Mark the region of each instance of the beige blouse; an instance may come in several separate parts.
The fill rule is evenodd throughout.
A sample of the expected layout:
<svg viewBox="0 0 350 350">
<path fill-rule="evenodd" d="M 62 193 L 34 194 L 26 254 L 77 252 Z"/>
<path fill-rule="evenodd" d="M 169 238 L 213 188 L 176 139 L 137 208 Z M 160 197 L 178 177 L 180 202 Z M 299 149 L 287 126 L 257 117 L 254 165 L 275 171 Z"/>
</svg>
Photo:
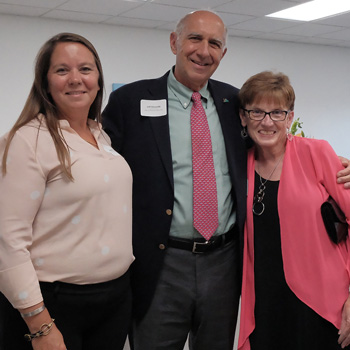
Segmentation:
<svg viewBox="0 0 350 350">
<path fill-rule="evenodd" d="M 5 176 L 0 176 L 0 291 L 5 295 L 15 308 L 26 308 L 43 301 L 38 281 L 52 282 L 57 281 L 76 284 L 93 284 L 118 278 L 127 271 L 134 258 L 132 251 L 132 177 L 130 169 L 123 157 L 111 148 L 109 137 L 101 130 L 101 126 L 92 120 L 87 121 L 98 144 L 99 149 L 84 141 L 70 126 L 67 120 L 60 121 L 63 136 L 69 147 L 72 165 L 73 182 L 69 181 L 62 173 L 54 144 L 46 126 L 44 116 L 38 116 L 43 122 L 39 129 L 39 120 L 34 120 L 18 130 L 11 143 L 7 163 L 7 172 Z M 0 154 L 3 154 L 7 135 L 0 138 Z"/>
</svg>

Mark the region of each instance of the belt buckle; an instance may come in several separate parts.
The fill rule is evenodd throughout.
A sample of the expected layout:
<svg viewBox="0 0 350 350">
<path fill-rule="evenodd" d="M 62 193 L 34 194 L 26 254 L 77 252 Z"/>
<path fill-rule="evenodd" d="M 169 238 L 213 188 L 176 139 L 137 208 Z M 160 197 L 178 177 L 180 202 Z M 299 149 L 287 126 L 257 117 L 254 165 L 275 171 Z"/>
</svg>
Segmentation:
<svg viewBox="0 0 350 350">
<path fill-rule="evenodd" d="M 202 254 L 205 252 L 203 251 L 201 252 L 196 250 L 197 248 L 197 246 L 204 246 L 209 245 L 210 242 L 208 241 L 203 242 L 205 243 L 199 242 L 193 242 L 192 254 L 193 253 L 198 254 Z"/>
</svg>

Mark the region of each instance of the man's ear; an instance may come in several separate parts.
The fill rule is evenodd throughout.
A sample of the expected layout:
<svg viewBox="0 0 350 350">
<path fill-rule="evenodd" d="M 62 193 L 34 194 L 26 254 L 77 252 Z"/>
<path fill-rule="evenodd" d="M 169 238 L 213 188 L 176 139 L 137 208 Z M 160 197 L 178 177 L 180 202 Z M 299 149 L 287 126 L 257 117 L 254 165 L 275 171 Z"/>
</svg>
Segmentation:
<svg viewBox="0 0 350 350">
<path fill-rule="evenodd" d="M 178 37 L 176 32 L 172 32 L 170 35 L 170 44 L 171 50 L 175 56 L 177 54 L 177 50 L 176 43 Z"/>
<path fill-rule="evenodd" d="M 227 51 L 227 48 L 225 48 L 221 57 L 221 59 L 224 57 Z"/>
</svg>

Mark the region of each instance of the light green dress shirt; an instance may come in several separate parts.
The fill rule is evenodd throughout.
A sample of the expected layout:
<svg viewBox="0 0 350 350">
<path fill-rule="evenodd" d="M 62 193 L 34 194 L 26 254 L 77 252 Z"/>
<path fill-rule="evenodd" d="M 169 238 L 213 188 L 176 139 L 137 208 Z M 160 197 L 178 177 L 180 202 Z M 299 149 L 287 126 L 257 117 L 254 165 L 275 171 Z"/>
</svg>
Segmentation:
<svg viewBox="0 0 350 350">
<path fill-rule="evenodd" d="M 173 212 L 173 216 L 170 231 L 170 236 L 180 238 L 192 239 L 202 237 L 193 226 L 193 191 L 192 168 L 191 126 L 190 119 L 192 104 L 191 97 L 194 92 L 177 81 L 171 69 L 168 79 L 168 108 L 170 135 L 174 181 L 174 194 L 175 198 Z M 233 199 L 231 195 L 232 186 L 228 167 L 224 140 L 219 119 L 213 99 L 206 85 L 199 92 L 202 96 L 202 103 L 207 116 L 212 142 L 213 157 L 215 170 L 217 188 L 218 204 L 219 225 L 214 235 L 218 235 L 228 232 L 233 226 L 236 219 L 235 211 L 233 209 Z"/>
</svg>

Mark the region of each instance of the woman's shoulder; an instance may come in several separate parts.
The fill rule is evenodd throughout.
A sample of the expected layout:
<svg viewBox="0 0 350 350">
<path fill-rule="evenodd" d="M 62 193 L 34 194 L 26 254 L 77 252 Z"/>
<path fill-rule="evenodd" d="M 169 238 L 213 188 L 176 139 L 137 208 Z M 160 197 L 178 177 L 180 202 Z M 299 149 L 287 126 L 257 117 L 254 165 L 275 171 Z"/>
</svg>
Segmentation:
<svg viewBox="0 0 350 350">
<path fill-rule="evenodd" d="M 299 148 L 303 148 L 312 150 L 323 149 L 331 147 L 328 141 L 322 139 L 318 139 L 305 137 L 301 137 L 297 136 L 298 137 L 293 137 L 293 143 Z"/>
<path fill-rule="evenodd" d="M 291 143 L 295 153 L 300 157 L 305 157 L 309 158 L 309 157 L 320 160 L 325 158 L 337 156 L 334 150 L 328 141 L 321 139 L 310 138 L 304 137 L 294 137 Z"/>
<path fill-rule="evenodd" d="M 48 130 L 45 116 L 41 114 L 40 114 L 17 130 L 21 132 L 21 133 L 30 134 L 38 134 L 38 132 L 44 132 L 48 133 Z"/>
<path fill-rule="evenodd" d="M 20 127 L 17 131 L 28 133 L 29 133 L 34 130 L 32 129 L 38 130 L 43 127 L 46 129 L 46 123 L 45 118 L 43 115 L 39 114 L 38 116 L 29 121 L 25 124 Z"/>
<path fill-rule="evenodd" d="M 38 116 L 19 128 L 14 135 L 11 143 L 16 142 L 24 142 L 30 146 L 34 148 L 38 148 L 41 143 L 47 145 L 47 141 L 52 139 L 50 134 L 47 128 L 45 117 L 39 114 Z M 8 133 L 4 136 L 7 137 Z"/>
</svg>

